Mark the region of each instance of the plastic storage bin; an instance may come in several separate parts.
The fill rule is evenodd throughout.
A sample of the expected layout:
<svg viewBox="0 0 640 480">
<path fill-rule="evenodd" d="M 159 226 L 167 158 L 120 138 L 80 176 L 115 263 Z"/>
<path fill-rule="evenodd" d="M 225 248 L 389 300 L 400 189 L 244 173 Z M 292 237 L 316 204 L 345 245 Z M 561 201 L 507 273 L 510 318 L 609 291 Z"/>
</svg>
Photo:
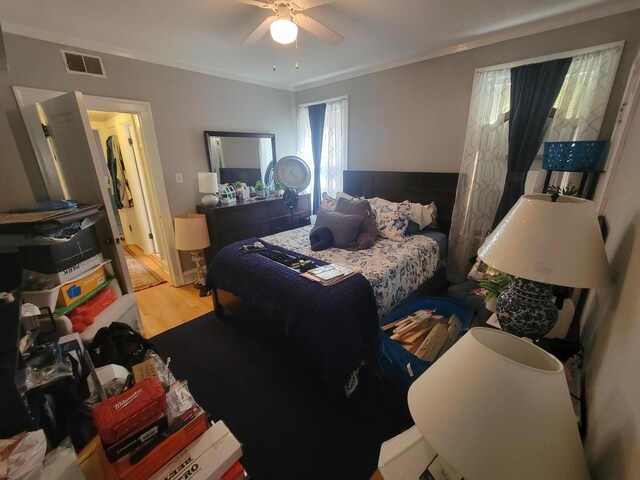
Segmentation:
<svg viewBox="0 0 640 480">
<path fill-rule="evenodd" d="M 408 387 L 430 366 L 432 362 L 421 360 L 392 339 L 380 329 L 379 338 L 378 365 L 381 372 L 386 378 Z M 420 297 L 407 300 L 399 304 L 381 320 L 380 326 L 390 323 L 421 309 L 436 309 L 436 314 L 447 316 L 454 314 L 462 321 L 462 334 L 468 329 L 473 319 L 473 311 L 453 298 L 443 297 Z"/>
</svg>

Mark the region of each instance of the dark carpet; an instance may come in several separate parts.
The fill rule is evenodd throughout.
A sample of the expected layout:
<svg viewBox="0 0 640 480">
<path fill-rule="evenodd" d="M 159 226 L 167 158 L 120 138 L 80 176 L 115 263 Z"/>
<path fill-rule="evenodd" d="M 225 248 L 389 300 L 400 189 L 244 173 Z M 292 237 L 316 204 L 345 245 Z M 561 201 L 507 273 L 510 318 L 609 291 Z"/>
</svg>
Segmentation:
<svg viewBox="0 0 640 480">
<path fill-rule="evenodd" d="M 369 479 L 376 468 L 381 443 L 413 425 L 406 403 L 406 390 L 384 380 L 368 371 L 362 371 L 357 391 L 348 399 L 331 399 L 317 380 L 305 372 L 304 367 L 288 356 L 282 347 L 238 318 L 217 319 L 212 312 L 151 339 L 162 357 L 171 357 L 170 369 L 178 379 L 188 380 L 190 391 L 198 402 L 216 421 L 222 419 L 243 445 L 242 463 L 253 480 L 314 479 Z"/>
</svg>

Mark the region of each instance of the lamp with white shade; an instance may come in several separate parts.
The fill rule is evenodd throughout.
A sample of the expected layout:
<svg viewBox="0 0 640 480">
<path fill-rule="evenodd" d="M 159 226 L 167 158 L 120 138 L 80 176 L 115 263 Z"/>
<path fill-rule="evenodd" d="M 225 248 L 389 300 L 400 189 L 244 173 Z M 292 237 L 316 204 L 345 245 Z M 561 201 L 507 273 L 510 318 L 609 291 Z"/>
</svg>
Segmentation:
<svg viewBox="0 0 640 480">
<path fill-rule="evenodd" d="M 497 299 L 496 314 L 501 327 L 510 333 L 535 339 L 543 337 L 552 329 L 557 320 L 558 310 L 553 302 L 552 287 L 557 286 L 581 288 L 592 288 L 606 286 L 609 281 L 609 267 L 593 201 L 574 197 L 551 195 L 526 195 L 521 197 L 492 233 L 487 238 L 478 251 L 478 257 L 491 267 L 514 276 L 514 280 Z"/>
<path fill-rule="evenodd" d="M 465 480 L 579 480 L 588 479 L 588 472 L 563 367 L 558 360 L 530 342 L 499 330 L 484 328 L 473 328 L 411 385 L 408 395 L 409 409 L 418 429 L 429 446 Z"/>
<path fill-rule="evenodd" d="M 214 172 L 199 172 L 198 177 L 199 193 L 206 193 L 201 199 L 202 204 L 206 206 L 214 206 L 218 204 L 219 200 L 217 195 L 218 191 L 218 183 L 217 174 Z"/>
<path fill-rule="evenodd" d="M 206 216 L 201 214 L 190 214 L 175 217 L 175 248 L 182 251 L 190 251 L 192 260 L 196 266 L 194 278 L 194 287 L 201 289 L 201 296 L 206 296 L 206 292 L 202 290 L 205 285 L 206 273 L 206 269 L 205 260 L 201 250 L 211 245 L 210 244 L 206 220 Z"/>
</svg>

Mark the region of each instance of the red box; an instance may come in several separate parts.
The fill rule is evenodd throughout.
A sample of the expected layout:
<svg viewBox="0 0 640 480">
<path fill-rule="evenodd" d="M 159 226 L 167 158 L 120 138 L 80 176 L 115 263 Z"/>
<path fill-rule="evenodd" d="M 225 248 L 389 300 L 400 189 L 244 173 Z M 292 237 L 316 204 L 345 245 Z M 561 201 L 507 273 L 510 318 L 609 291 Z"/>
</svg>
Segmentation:
<svg viewBox="0 0 640 480">
<path fill-rule="evenodd" d="M 199 414 L 182 428 L 170 436 L 152 450 L 141 460 L 136 465 L 131 465 L 127 457 L 113 464 L 118 475 L 121 480 L 134 480 L 147 479 L 161 468 L 175 456 L 205 432 L 208 426 L 204 410 L 200 410 Z"/>
<path fill-rule="evenodd" d="M 96 405 L 93 411 L 94 422 L 102 441 L 106 444 L 113 444 L 142 428 L 163 412 L 166 405 L 166 396 L 163 388 L 158 378 L 152 377 L 143 380 L 118 396 L 108 399 Z"/>
</svg>

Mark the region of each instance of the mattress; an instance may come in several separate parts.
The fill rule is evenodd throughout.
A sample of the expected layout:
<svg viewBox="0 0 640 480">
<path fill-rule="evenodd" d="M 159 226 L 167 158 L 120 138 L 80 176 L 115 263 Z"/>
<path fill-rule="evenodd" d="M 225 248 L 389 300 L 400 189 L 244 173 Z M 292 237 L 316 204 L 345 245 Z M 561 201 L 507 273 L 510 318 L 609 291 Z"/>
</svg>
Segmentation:
<svg viewBox="0 0 640 480">
<path fill-rule="evenodd" d="M 309 237 L 312 225 L 299 228 L 262 238 L 267 242 L 328 263 L 337 263 L 349 266 L 359 267 L 363 276 L 368 280 L 372 287 L 375 296 L 377 312 L 379 320 L 395 306 L 415 291 L 420 285 L 433 276 L 440 265 L 440 255 L 444 234 L 418 234 L 406 236 L 403 243 L 380 238 L 372 248 L 365 250 L 353 251 L 335 248 L 318 251 L 311 251 Z"/>
</svg>

